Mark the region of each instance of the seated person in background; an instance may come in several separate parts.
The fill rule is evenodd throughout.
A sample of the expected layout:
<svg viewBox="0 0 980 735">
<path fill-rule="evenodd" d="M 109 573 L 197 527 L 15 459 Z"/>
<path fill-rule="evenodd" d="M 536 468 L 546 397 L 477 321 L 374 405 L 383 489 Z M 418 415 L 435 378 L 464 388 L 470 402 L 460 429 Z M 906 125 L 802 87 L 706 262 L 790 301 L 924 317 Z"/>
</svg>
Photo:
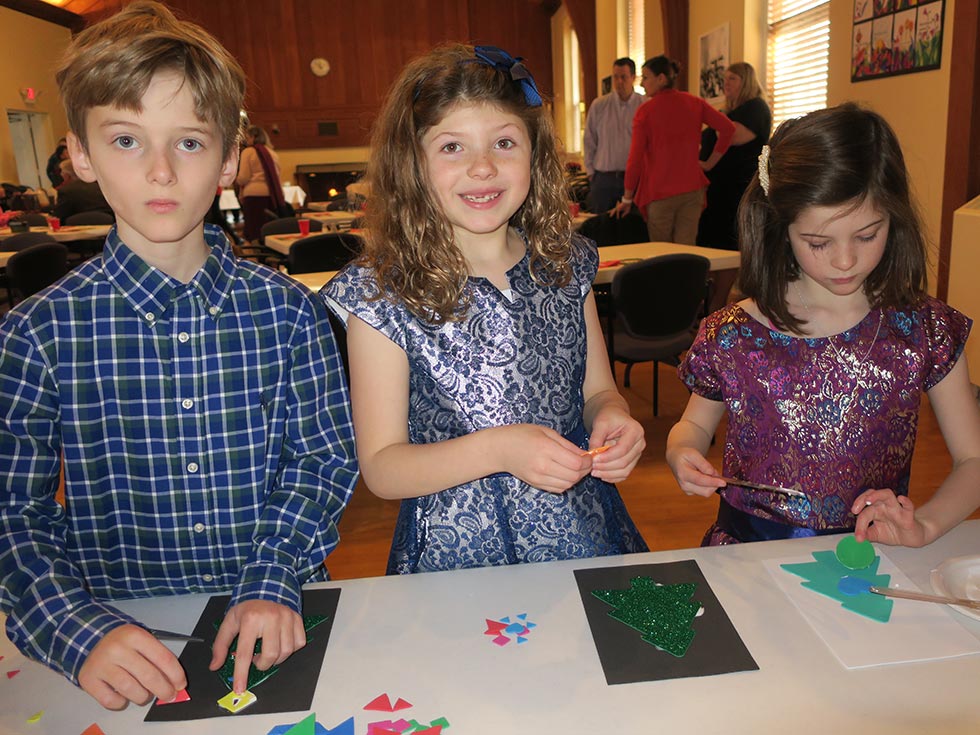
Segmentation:
<svg viewBox="0 0 980 735">
<path fill-rule="evenodd" d="M 324 560 L 338 541 L 337 525 L 358 477 L 348 397 L 326 307 L 302 286 L 267 268 L 234 257 L 221 231 L 202 224 L 218 185 L 230 185 L 238 167 L 239 112 L 244 104 L 245 76 L 236 61 L 203 28 L 178 20 L 159 3 L 137 2 L 76 36 L 57 75 L 69 122 L 68 143 L 78 176 L 101 185 L 118 218 L 100 257 L 89 260 L 43 294 L 20 303 L 0 324 L 0 582 L 0 605 L 9 638 L 23 653 L 59 671 L 109 709 L 173 696 L 188 684 L 176 656 L 142 626 L 110 604 L 121 598 L 231 591 L 229 608 L 213 642 L 212 670 L 219 669 L 238 636 L 232 687 L 243 692 L 256 641 L 264 643 L 254 662 L 261 671 L 281 662 L 306 643 L 301 613 L 301 584 L 327 578 Z M 65 504 L 54 499 L 63 468 Z M 107 99 L 106 78 L 114 80 Z"/>
<path fill-rule="evenodd" d="M 56 189 L 57 195 L 56 202 L 51 211 L 52 215 L 59 218 L 63 222 L 72 215 L 83 212 L 98 211 L 113 214 L 113 210 L 103 194 L 97 181 L 83 181 L 76 174 L 71 159 L 67 159 L 61 162 L 61 172 L 64 182 Z"/>
</svg>

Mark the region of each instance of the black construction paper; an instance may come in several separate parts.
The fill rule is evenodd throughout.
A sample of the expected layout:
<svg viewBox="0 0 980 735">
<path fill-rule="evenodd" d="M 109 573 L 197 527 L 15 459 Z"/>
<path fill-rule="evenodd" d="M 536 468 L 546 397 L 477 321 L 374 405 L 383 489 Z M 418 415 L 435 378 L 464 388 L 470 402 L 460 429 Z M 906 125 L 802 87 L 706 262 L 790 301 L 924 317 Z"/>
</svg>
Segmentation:
<svg viewBox="0 0 980 735">
<path fill-rule="evenodd" d="M 694 560 L 657 564 L 608 567 L 575 570 L 576 581 L 606 680 L 608 685 L 714 675 L 733 672 L 759 670 L 757 665 Z M 614 609 L 591 593 L 598 589 L 629 589 L 631 578 L 648 577 L 662 584 L 694 583 L 698 586 L 692 598 L 702 605 L 704 612 L 691 623 L 695 631 L 694 638 L 684 657 L 676 657 L 642 640 L 640 632 L 608 615 Z"/>
<path fill-rule="evenodd" d="M 189 701 L 149 706 L 144 722 L 189 720 L 228 716 L 243 717 L 247 715 L 302 711 L 310 709 L 336 613 L 341 589 L 304 589 L 302 615 L 326 615 L 327 619 L 307 633 L 307 644 L 281 664 L 277 673 L 253 689 L 258 701 L 238 714 L 232 714 L 218 705 L 216 701 L 229 692 L 217 673 L 208 669 L 212 653 L 211 647 L 216 634 L 214 622 L 223 618 L 230 596 L 226 595 L 211 597 L 192 633 L 204 639 L 205 643 L 188 642 L 179 658 L 187 676 Z"/>
</svg>

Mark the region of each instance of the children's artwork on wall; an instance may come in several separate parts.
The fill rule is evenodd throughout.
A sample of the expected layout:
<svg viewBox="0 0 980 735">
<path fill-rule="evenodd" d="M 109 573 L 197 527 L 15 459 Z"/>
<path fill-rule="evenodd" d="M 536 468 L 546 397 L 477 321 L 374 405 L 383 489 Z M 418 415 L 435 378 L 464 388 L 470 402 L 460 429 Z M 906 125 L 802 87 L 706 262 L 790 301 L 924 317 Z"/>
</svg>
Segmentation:
<svg viewBox="0 0 980 735">
<path fill-rule="evenodd" d="M 854 82 L 940 68 L 941 61 L 945 0 L 854 0 L 851 66 L 851 81 Z"/>
<path fill-rule="evenodd" d="M 726 23 L 699 37 L 699 95 L 718 107 L 724 100 L 724 92 L 723 87 L 725 71 L 730 62 L 729 24 Z"/>
</svg>

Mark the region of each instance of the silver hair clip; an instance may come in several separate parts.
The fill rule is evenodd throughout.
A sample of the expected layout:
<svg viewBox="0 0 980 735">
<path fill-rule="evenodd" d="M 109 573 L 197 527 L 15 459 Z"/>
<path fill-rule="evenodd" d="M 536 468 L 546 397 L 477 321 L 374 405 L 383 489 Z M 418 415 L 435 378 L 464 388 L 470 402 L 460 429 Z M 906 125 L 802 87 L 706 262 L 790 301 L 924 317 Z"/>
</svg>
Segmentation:
<svg viewBox="0 0 980 735">
<path fill-rule="evenodd" d="M 770 187 L 769 168 L 770 146 L 765 144 L 761 150 L 758 160 L 758 171 L 760 186 L 768 197 Z"/>
</svg>

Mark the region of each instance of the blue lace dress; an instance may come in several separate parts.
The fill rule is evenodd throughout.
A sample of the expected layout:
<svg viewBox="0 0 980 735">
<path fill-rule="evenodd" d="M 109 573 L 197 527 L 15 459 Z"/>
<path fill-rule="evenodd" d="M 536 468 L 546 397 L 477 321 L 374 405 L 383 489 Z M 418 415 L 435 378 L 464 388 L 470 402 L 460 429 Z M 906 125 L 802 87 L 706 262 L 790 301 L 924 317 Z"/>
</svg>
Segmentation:
<svg viewBox="0 0 980 735">
<path fill-rule="evenodd" d="M 351 264 L 330 281 L 320 293 L 328 305 L 354 314 L 405 350 L 410 365 L 409 436 L 412 443 L 435 443 L 494 426 L 527 423 L 550 427 L 585 449 L 589 441 L 582 422 L 586 342 L 583 304 L 597 269 L 598 256 L 592 243 L 577 236 L 573 241 L 573 276 L 567 287 L 542 287 L 531 278 L 527 255 L 507 273 L 512 291 L 506 295 L 484 278 L 470 278 L 467 289 L 472 303 L 464 320 L 434 325 L 417 318 L 399 301 L 373 298 L 379 293 L 371 269 Z M 644 551 L 648 550 L 614 486 L 588 475 L 562 495 L 541 491 L 508 474 L 499 473 L 422 497 L 402 500 L 387 573 L 407 573 L 578 558 Z"/>
</svg>

